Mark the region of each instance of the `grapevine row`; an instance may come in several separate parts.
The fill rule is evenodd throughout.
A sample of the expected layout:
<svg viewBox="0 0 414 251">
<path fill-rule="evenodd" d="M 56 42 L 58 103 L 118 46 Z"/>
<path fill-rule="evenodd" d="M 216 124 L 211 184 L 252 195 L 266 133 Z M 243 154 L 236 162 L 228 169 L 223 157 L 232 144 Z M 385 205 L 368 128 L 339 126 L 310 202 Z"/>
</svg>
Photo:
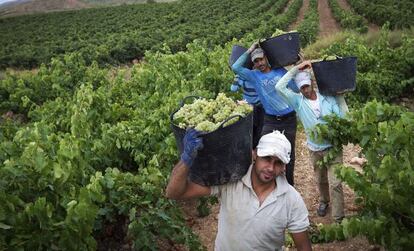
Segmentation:
<svg viewBox="0 0 414 251">
<path fill-rule="evenodd" d="M 306 13 L 304 18 L 297 28 L 297 29 L 300 34 L 301 47 L 305 47 L 310 44 L 314 42 L 316 40 L 319 30 L 319 22 L 318 5 L 318 1 L 314 0 L 310 0 L 308 12 Z"/>
<path fill-rule="evenodd" d="M 146 50 L 160 50 L 166 43 L 173 52 L 185 50 L 186 44 L 191 42 L 195 39 L 202 39 L 208 41 L 208 46 L 212 47 L 230 40 L 234 37 L 239 38 L 256 27 L 266 17 L 276 15 L 282 7 L 286 4 L 286 0 L 247 1 L 243 0 L 227 1 L 183 1 L 171 3 L 131 5 L 43 14 L 5 18 L 0 19 L 2 30 L 0 54 L 0 68 L 11 67 L 20 67 L 29 68 L 38 66 L 42 63 L 48 63 L 52 57 L 71 52 L 81 52 L 89 64 L 94 60 L 101 64 L 110 63 L 123 63 L 142 58 Z"/>
<path fill-rule="evenodd" d="M 332 13 L 337 22 L 344 28 L 354 30 L 358 32 L 365 33 L 368 31 L 368 27 L 367 23 L 362 16 L 354 14 L 352 11 L 348 10 L 348 11 L 341 8 L 338 3 L 337 0 L 328 0 L 329 5 L 332 11 Z"/>
<path fill-rule="evenodd" d="M 412 13 L 414 12 L 414 4 L 412 1 L 408 0 L 395 1 L 391 0 L 378 0 L 374 1 L 364 0 L 348 0 L 348 2 L 357 13 L 365 17 L 371 22 L 381 26 L 388 22 L 389 22 L 392 28 L 408 28 L 414 26 L 414 21 L 412 17 Z"/>
</svg>

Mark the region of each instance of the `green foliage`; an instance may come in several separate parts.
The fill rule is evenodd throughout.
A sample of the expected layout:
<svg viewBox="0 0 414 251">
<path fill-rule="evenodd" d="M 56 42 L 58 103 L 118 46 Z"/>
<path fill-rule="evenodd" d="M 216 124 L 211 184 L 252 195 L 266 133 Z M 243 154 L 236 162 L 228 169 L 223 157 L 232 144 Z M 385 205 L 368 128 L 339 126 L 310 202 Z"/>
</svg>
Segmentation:
<svg viewBox="0 0 414 251">
<path fill-rule="evenodd" d="M 367 18 L 371 22 L 383 26 L 386 22 L 390 22 L 391 28 L 408 28 L 414 25 L 414 19 L 412 18 L 412 14 L 414 11 L 414 4 L 412 1 L 408 0 L 395 1 L 391 0 L 378 0 L 374 1 L 364 0 L 348 0 L 348 2 L 357 13 Z"/>
<path fill-rule="evenodd" d="M 361 33 L 366 33 L 368 30 L 368 25 L 366 21 L 365 21 L 363 17 L 355 14 L 351 11 L 349 10 L 345 10 L 340 7 L 337 1 L 338 0 L 329 0 L 328 2 L 333 14 L 334 18 L 340 23 L 341 27 L 348 29 L 351 29 Z"/>
<path fill-rule="evenodd" d="M 43 66 L 36 75 L 9 75 L 1 83 L 9 93 L 1 102 L 15 101 L 19 112 L 20 104 L 17 99 L 8 99 L 20 93 L 34 93 L 38 95 L 26 95 L 32 102 L 27 114 L 30 122 L 23 126 L 8 120 L 1 123 L 0 172 L 0 226 L 1 245 L 14 249 L 47 249 L 51 247 L 68 250 L 95 250 L 96 244 L 95 237 L 105 230 L 105 224 L 116 222 L 118 216 L 127 217 L 128 237 L 133 243 L 136 250 L 149 250 L 158 248 L 154 245 L 157 237 L 164 237 L 176 243 L 182 243 L 194 251 L 202 248 L 200 242 L 187 226 L 177 206 L 163 196 L 167 175 L 176 159 L 175 140 L 169 128 L 169 115 L 177 106 L 178 101 L 191 94 L 212 97 L 229 88 L 222 83 L 231 83 L 232 77 L 227 61 L 232 44 L 209 50 L 204 42 L 196 42 L 188 45 L 187 50 L 173 55 L 168 47 L 163 48 L 164 53 L 150 52 L 146 54 L 146 63 L 132 68 L 131 77 L 127 80 L 122 72 L 109 81 L 109 72 L 94 65 L 86 67 L 77 55 L 67 55 L 65 60 L 56 59 L 51 67 Z M 13 78 L 27 84 L 18 89 L 6 88 Z M 41 83 L 50 88 L 38 88 Z M 4 106 L 6 111 L 13 106 Z"/>
<path fill-rule="evenodd" d="M 414 248 L 412 241 L 414 226 L 414 211 L 413 206 L 414 200 L 411 195 L 414 191 L 414 172 L 413 168 L 414 160 L 414 113 L 405 111 L 400 107 L 382 104 L 375 101 L 367 103 L 364 107 L 349 114 L 349 120 L 333 117 L 328 120 L 328 124 L 319 127 L 322 137 L 332 141 L 335 147 L 340 149 L 342 145 L 349 143 L 357 144 L 362 147 L 362 152 L 368 161 L 364 166 L 362 174 L 352 168 L 344 166 L 337 168 L 336 174 L 354 190 L 358 198 L 357 203 L 363 207 L 361 214 L 354 218 L 344 220 L 341 226 L 325 227 L 321 230 L 319 240 L 328 241 L 356 236 L 358 234 L 366 236 L 370 241 L 382 245 L 391 250 L 409 250 Z"/>
<path fill-rule="evenodd" d="M 282 0 L 275 1 L 269 0 L 264 1 L 256 0 L 252 1 L 244 0 L 215 0 L 209 1 L 197 0 L 195 1 L 179 1 L 171 3 L 125 5 L 110 7 L 72 11 L 5 18 L 0 19 L 2 34 L 0 38 L 0 68 L 12 67 L 29 68 L 37 67 L 43 63 L 50 63 L 51 58 L 74 52 L 80 53 L 88 65 L 95 60 L 101 65 L 130 62 L 134 59 L 143 57 L 146 50 L 156 51 L 161 49 L 166 43 L 173 52 L 186 50 L 186 45 L 196 39 L 204 39 L 210 48 L 220 45 L 235 38 L 240 38 L 257 27 L 257 23 L 268 22 L 268 18 L 282 11 L 288 0 Z M 264 29 L 269 31 L 269 25 Z"/>
<path fill-rule="evenodd" d="M 251 35 L 257 38 L 270 38 L 276 29 L 285 30 L 287 29 L 289 24 L 294 21 L 299 10 L 303 0 L 294 0 L 288 7 L 287 11 L 283 12 L 284 8 L 285 8 L 289 1 L 284 0 L 278 2 L 273 5 L 274 10 L 267 15 L 261 15 L 266 18 L 261 20 L 257 20 L 255 23 L 256 26 Z M 274 13 L 280 13 L 275 15 Z"/>
<path fill-rule="evenodd" d="M 303 0 L 293 0 L 288 7 L 288 9 L 282 14 L 273 16 L 270 22 L 270 24 L 274 27 L 270 27 L 270 31 L 271 30 L 276 28 L 282 30 L 286 30 L 290 24 L 295 21 L 297 17 L 300 9 L 303 3 Z"/>
<path fill-rule="evenodd" d="M 414 80 L 412 74 L 414 70 L 414 38 L 409 36 L 403 36 L 401 44 L 394 48 L 389 45 L 389 31 L 386 26 L 382 28 L 380 38 L 370 46 L 358 35 L 351 35 L 344 41 L 334 43 L 326 49 L 322 51 L 322 54 L 345 56 L 355 56 L 358 58 L 357 65 L 357 80 L 356 90 L 350 94 L 348 96 L 351 103 L 363 103 L 369 100 L 377 99 L 385 102 L 389 102 L 397 98 L 411 93 L 414 86 Z"/>
<path fill-rule="evenodd" d="M 308 12 L 305 15 L 303 22 L 301 22 L 297 28 L 297 29 L 300 34 L 301 47 L 304 47 L 314 42 L 315 41 L 319 31 L 319 22 L 318 5 L 318 1 L 314 0 L 310 0 Z"/>
<path fill-rule="evenodd" d="M 101 71 L 97 69 L 96 64 L 91 67 L 87 68 L 85 62 L 79 53 L 66 54 L 61 60 L 53 59 L 50 66 L 42 65 L 37 74 L 25 73 L 23 75 L 10 73 L 6 75 L 4 79 L 0 80 L 0 100 L 2 101 L 0 105 L 0 112 L 13 111 L 13 112 L 27 114 L 32 109 L 48 100 L 53 100 L 58 97 L 62 98 L 71 97 L 75 89 L 82 83 L 89 82 L 95 86 L 99 85 Z"/>
</svg>

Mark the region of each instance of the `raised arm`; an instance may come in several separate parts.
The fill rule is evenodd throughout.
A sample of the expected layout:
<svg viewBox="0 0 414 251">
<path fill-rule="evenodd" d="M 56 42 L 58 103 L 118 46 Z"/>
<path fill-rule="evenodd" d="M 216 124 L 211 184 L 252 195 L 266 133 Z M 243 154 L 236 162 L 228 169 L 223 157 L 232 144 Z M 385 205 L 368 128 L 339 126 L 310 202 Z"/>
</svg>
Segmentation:
<svg viewBox="0 0 414 251">
<path fill-rule="evenodd" d="M 278 92 L 286 99 L 291 99 L 291 97 L 290 96 L 294 93 L 290 88 L 289 90 L 288 85 L 289 83 L 298 72 L 299 71 L 299 67 L 298 66 L 294 66 L 278 81 L 275 87 Z"/>
<path fill-rule="evenodd" d="M 298 65 L 293 67 L 280 79 L 279 80 L 275 87 L 276 91 L 294 108 L 296 107 L 296 100 L 301 97 L 301 94 L 296 93 L 290 88 L 288 88 L 289 82 L 290 84 L 292 80 L 299 71 L 312 66 L 310 61 L 304 61 Z"/>
<path fill-rule="evenodd" d="M 173 199 L 187 199 L 197 197 L 210 195 L 211 191 L 210 187 L 202 186 L 192 182 L 188 179 L 189 170 L 197 154 L 197 151 L 203 147 L 202 140 L 199 136 L 199 132 L 193 129 L 189 129 L 186 133 L 183 140 L 184 145 L 184 149 L 182 154 L 181 159 L 175 166 L 172 171 L 169 182 L 166 189 L 166 197 Z"/>
<path fill-rule="evenodd" d="M 258 43 L 253 43 L 247 51 L 240 56 L 232 66 L 232 70 L 243 79 L 252 81 L 253 79 L 252 80 L 251 70 L 248 69 L 243 66 L 248 59 L 250 55 L 250 54 L 254 49 L 258 47 Z"/>
<path fill-rule="evenodd" d="M 201 186 L 188 180 L 189 168 L 181 159 L 175 166 L 172 171 L 169 182 L 167 186 L 166 193 L 167 198 L 179 200 L 180 199 L 188 199 L 197 197 L 206 196 L 210 195 L 211 191 L 210 187 Z"/>
</svg>

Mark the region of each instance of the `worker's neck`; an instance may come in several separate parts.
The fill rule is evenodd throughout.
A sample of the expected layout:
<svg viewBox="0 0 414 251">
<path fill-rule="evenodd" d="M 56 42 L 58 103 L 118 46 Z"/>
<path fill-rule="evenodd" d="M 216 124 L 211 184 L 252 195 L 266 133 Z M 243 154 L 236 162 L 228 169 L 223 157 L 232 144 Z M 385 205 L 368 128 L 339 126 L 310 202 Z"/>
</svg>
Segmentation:
<svg viewBox="0 0 414 251">
<path fill-rule="evenodd" d="M 276 188 L 276 180 L 274 180 L 271 182 L 262 182 L 257 176 L 257 175 L 252 173 L 251 177 L 252 187 L 257 196 L 260 198 L 267 195 Z"/>
<path fill-rule="evenodd" d="M 260 72 L 265 73 L 267 73 L 271 71 L 271 68 L 270 67 L 266 67 L 265 69 Z"/>
<path fill-rule="evenodd" d="M 313 90 L 310 94 L 303 94 L 303 96 L 306 96 L 304 97 L 310 100 L 317 100 L 317 96 L 316 91 Z"/>
</svg>

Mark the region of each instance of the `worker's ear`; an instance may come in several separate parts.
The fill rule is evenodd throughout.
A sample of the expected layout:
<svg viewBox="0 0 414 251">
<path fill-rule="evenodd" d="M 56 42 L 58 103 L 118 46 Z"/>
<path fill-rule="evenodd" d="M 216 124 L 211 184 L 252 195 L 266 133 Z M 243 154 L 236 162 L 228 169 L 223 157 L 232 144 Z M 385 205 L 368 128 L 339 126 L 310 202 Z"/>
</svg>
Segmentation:
<svg viewBox="0 0 414 251">
<path fill-rule="evenodd" d="M 253 162 L 255 162 L 257 158 L 257 150 L 255 149 L 253 150 L 252 151 L 252 156 Z"/>
</svg>

